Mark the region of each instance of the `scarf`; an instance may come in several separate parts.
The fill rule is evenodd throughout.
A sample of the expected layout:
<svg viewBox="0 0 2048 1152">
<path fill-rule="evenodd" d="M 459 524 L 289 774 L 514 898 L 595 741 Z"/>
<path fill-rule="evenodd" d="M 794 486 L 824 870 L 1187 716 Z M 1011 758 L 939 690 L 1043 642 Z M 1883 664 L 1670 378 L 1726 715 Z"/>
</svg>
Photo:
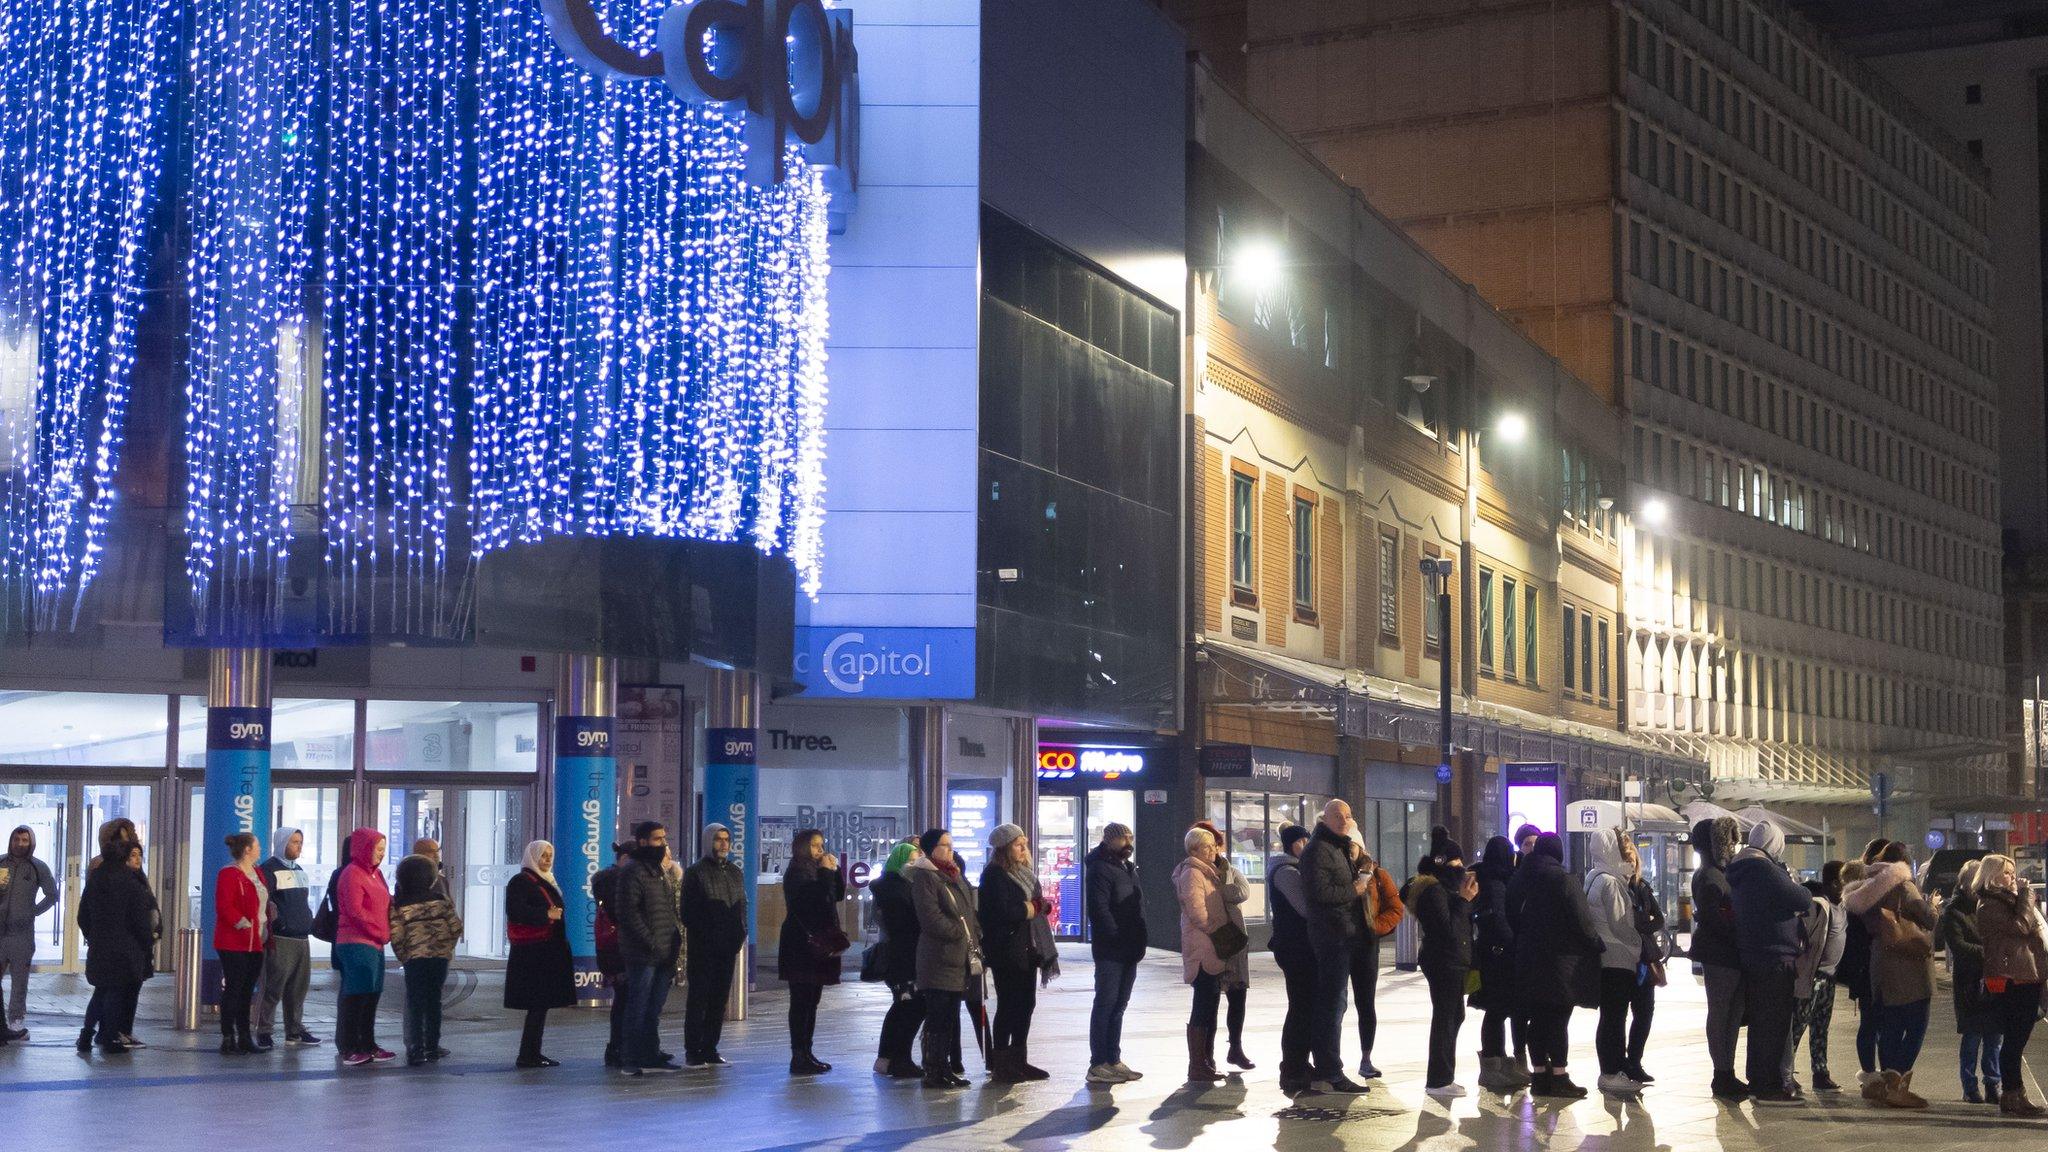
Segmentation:
<svg viewBox="0 0 2048 1152">
<path fill-rule="evenodd" d="M 925 858 L 930 863 L 944 875 L 954 881 L 960 880 L 962 876 L 957 857 L 943 863 L 928 854 Z"/>
<path fill-rule="evenodd" d="M 558 892 L 562 890 L 551 870 L 544 870 L 540 864 L 541 855 L 544 850 L 553 848 L 551 844 L 544 840 L 535 840 L 527 843 L 522 856 L 522 867 L 538 876 Z"/>
</svg>

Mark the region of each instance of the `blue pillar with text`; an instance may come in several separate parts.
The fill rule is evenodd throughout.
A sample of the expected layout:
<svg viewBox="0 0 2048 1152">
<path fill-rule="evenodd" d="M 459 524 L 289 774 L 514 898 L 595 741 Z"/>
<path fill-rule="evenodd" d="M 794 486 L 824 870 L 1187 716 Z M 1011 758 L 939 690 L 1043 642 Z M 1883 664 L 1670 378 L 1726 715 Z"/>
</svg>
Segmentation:
<svg viewBox="0 0 2048 1152">
<path fill-rule="evenodd" d="M 557 717 L 553 821 L 556 856 L 554 872 L 563 889 L 564 923 L 574 964 L 578 1000 L 601 1001 L 610 995 L 598 971 L 595 944 L 596 904 L 590 889 L 595 874 L 611 863 L 611 840 L 617 816 L 617 774 L 612 742 L 614 722 L 611 717 L 565 716 Z"/>
</svg>

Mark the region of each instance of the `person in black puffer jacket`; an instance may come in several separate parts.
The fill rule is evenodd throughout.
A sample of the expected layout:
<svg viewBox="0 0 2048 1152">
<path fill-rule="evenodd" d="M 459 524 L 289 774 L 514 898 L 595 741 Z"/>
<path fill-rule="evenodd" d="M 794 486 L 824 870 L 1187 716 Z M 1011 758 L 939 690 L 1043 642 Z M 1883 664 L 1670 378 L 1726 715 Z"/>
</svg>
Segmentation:
<svg viewBox="0 0 2048 1152">
<path fill-rule="evenodd" d="M 1507 889 L 1520 858 L 1512 841 L 1497 835 L 1487 842 L 1475 872 L 1478 879 L 1478 895 L 1474 903 L 1474 960 L 1480 972 L 1480 987 L 1470 996 L 1470 1007 L 1482 1010 L 1479 1086 L 1486 1090 L 1506 1093 L 1526 1088 L 1531 1082 L 1526 1059 L 1526 1022 L 1514 993 L 1514 934 L 1507 912 Z"/>
<path fill-rule="evenodd" d="M 842 950 L 846 940 L 838 920 L 838 906 L 846 894 L 837 855 L 825 851 L 821 829 L 800 829 L 791 840 L 791 858 L 783 872 L 785 918 L 778 937 L 778 973 L 790 987 L 788 1018 L 791 1053 L 791 1075 L 815 1075 L 829 1071 L 832 1065 L 818 1059 L 813 1051 L 817 1014 L 824 988 L 840 983 Z"/>
<path fill-rule="evenodd" d="M 1299 825 L 1285 825 L 1280 831 L 1282 853 L 1270 857 L 1267 868 L 1268 901 L 1272 925 L 1270 948 L 1283 975 L 1287 1004 L 1281 1036 L 1280 1086 L 1283 1092 L 1295 1094 L 1309 1090 L 1311 1067 L 1311 1016 L 1315 1009 L 1317 970 L 1315 954 L 1307 935 L 1306 902 L 1300 860 L 1313 834 Z"/>
<path fill-rule="evenodd" d="M 1411 895 L 1406 901 L 1416 917 L 1421 937 L 1418 962 L 1429 989 L 1431 1008 L 1425 1092 L 1442 1097 L 1462 1096 L 1465 1090 L 1454 1082 L 1455 1054 L 1458 1034 L 1463 1022 L 1465 987 L 1473 952 L 1471 902 L 1478 894 L 1478 878 L 1465 869 L 1462 848 L 1446 837 L 1435 844 L 1429 870 L 1414 880 Z"/>
<path fill-rule="evenodd" d="M 902 869 L 923 855 L 914 840 L 899 842 L 884 863 L 883 874 L 868 889 L 880 927 L 881 977 L 891 992 L 891 1004 L 882 1022 L 875 1072 L 897 1079 L 921 1078 L 924 1072 L 913 1056 L 913 1046 L 926 1014 L 925 1001 L 916 988 L 916 960 L 920 928 L 909 881 Z"/>
<path fill-rule="evenodd" d="M 1745 1012 L 1741 957 L 1736 941 L 1734 909 L 1725 872 L 1741 842 L 1739 824 L 1731 816 L 1698 821 L 1691 830 L 1691 845 L 1699 860 L 1691 882 L 1693 928 L 1689 957 L 1703 968 L 1707 999 L 1706 1038 L 1713 1071 L 1712 1094 L 1725 1100 L 1746 1099 L 1749 1089 L 1736 1074 L 1734 1063 Z"/>
<path fill-rule="evenodd" d="M 1784 1076 L 1785 1055 L 1791 1042 L 1797 995 L 1797 967 L 1806 939 L 1804 920 L 1814 909 L 1814 896 L 1790 875 L 1782 861 L 1785 842 L 1782 832 L 1766 819 L 1751 827 L 1747 845 L 1725 870 L 1737 921 L 1737 940 L 1742 961 L 1749 1036 L 1747 1069 L 1749 1094 L 1758 1104 L 1796 1104 L 1806 1099 Z"/>
<path fill-rule="evenodd" d="M 1508 914 L 1515 936 L 1516 992 L 1530 1021 L 1528 1034 L 1534 1096 L 1582 1099 L 1587 1092 L 1568 1077 L 1569 1020 L 1575 1006 L 1597 1006 L 1599 958 L 1603 951 L 1582 888 L 1565 869 L 1563 842 L 1556 833 L 1542 833 L 1507 887 Z"/>
<path fill-rule="evenodd" d="M 1106 825 L 1099 844 L 1085 857 L 1084 880 L 1092 959 L 1095 966 L 1094 995 L 1090 1019 L 1090 1066 L 1087 1078 L 1090 1083 L 1120 1083 L 1142 1077 L 1122 1061 L 1121 1042 L 1123 1019 L 1135 984 L 1136 968 L 1146 953 L 1148 932 L 1134 856 L 1134 839 L 1130 828 L 1117 822 Z"/>
<path fill-rule="evenodd" d="M 619 868 L 612 907 L 625 969 L 624 985 L 628 1002 L 624 1021 L 619 1069 L 628 1075 L 639 1075 L 646 1069 L 667 1070 L 676 1066 L 663 1057 L 659 1041 L 660 1016 L 675 978 L 684 943 L 680 921 L 681 873 L 671 863 L 665 827 L 647 821 L 634 829 L 636 844 L 629 864 Z"/>
</svg>

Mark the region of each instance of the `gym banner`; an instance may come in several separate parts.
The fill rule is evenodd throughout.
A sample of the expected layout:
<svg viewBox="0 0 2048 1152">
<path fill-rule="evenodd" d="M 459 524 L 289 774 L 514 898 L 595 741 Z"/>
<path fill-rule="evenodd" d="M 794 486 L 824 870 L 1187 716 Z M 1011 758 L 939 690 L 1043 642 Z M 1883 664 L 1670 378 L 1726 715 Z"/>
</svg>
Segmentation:
<svg viewBox="0 0 2048 1152">
<path fill-rule="evenodd" d="M 208 709 L 205 777 L 201 837 L 201 866 L 196 881 L 201 894 L 202 970 L 200 986 L 203 1004 L 219 1003 L 222 981 L 219 959 L 212 945 L 216 917 L 214 877 L 231 862 L 224 838 L 245 831 L 265 840 L 271 833 L 271 709 L 267 707 L 212 707 Z M 274 846 L 264 843 L 261 850 L 267 854 Z"/>
<path fill-rule="evenodd" d="M 596 905 L 591 893 L 591 880 L 611 862 L 611 842 L 617 819 L 617 771 L 613 748 L 614 720 L 609 717 L 560 716 L 556 722 L 553 828 L 556 853 L 554 872 L 563 889 L 565 930 L 573 959 L 578 1001 L 604 1001 L 610 996 L 597 967 L 595 944 Z"/>
<path fill-rule="evenodd" d="M 742 866 L 748 911 L 748 937 L 750 944 L 758 940 L 758 880 L 761 854 L 759 842 L 759 783 L 756 753 L 758 730 L 750 728 L 707 728 L 706 735 L 704 822 L 725 824 L 731 835 L 733 858 Z M 750 981 L 759 948 L 748 949 Z"/>
</svg>

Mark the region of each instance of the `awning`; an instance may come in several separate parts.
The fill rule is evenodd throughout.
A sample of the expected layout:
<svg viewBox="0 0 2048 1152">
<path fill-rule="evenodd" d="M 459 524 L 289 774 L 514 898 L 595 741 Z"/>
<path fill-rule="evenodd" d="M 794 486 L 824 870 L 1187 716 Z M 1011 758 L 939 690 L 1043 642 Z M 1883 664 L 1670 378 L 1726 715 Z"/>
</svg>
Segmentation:
<svg viewBox="0 0 2048 1152">
<path fill-rule="evenodd" d="M 1679 813 L 1663 805 L 1597 799 L 1576 801 L 1567 806 L 1564 830 L 1582 832 L 1643 828 L 1666 824 L 1673 831 L 1688 827 Z"/>
<path fill-rule="evenodd" d="M 1735 813 L 1738 820 L 1743 822 L 1746 829 L 1758 823 L 1768 822 L 1776 826 L 1787 839 L 1818 842 L 1824 837 L 1822 830 L 1792 818 L 1768 810 L 1759 805 L 1752 805 Z"/>
</svg>

